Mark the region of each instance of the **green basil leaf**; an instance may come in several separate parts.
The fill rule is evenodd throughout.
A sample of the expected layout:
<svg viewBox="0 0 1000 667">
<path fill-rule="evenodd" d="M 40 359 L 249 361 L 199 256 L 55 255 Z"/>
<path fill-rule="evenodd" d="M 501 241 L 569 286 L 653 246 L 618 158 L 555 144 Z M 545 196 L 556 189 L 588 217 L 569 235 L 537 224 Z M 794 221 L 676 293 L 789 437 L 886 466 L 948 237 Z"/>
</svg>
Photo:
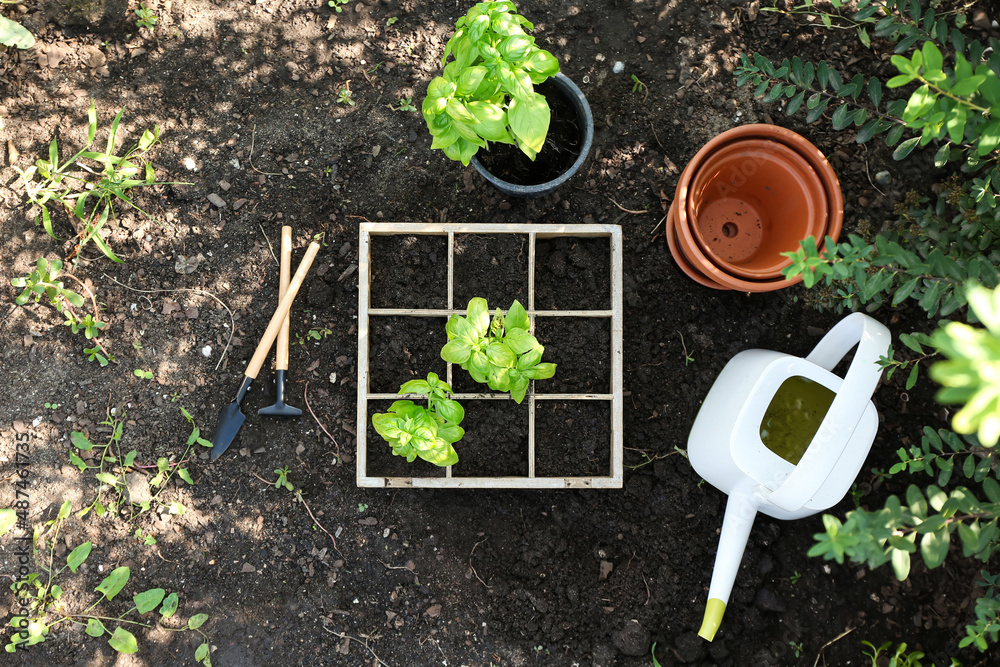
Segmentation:
<svg viewBox="0 0 1000 667">
<path fill-rule="evenodd" d="M 469 359 L 473 349 L 461 340 L 451 340 L 442 348 L 441 355 L 442 359 L 450 363 L 457 364 L 465 364 Z"/>
<path fill-rule="evenodd" d="M 509 308 L 504 320 L 504 328 L 508 333 L 515 329 L 528 331 L 530 324 L 530 320 L 525 309 L 519 301 L 515 300 Z"/>
<path fill-rule="evenodd" d="M 520 145 L 525 146 L 536 153 L 542 149 L 548 130 L 550 122 L 550 112 L 548 104 L 544 96 L 533 93 L 529 96 L 512 100 L 508 109 L 508 119 L 512 133 L 518 140 Z"/>
</svg>

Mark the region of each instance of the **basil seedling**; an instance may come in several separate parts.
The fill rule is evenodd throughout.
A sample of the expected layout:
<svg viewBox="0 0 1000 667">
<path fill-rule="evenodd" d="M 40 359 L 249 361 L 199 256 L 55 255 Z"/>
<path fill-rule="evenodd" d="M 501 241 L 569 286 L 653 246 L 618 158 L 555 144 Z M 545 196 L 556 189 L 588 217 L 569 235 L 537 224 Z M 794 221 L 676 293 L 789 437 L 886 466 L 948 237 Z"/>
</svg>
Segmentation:
<svg viewBox="0 0 1000 667">
<path fill-rule="evenodd" d="M 533 30 L 533 24 L 516 12 L 516 6 L 510 1 L 478 2 L 465 16 L 458 19 L 455 32 L 447 44 L 442 60 L 443 74 L 430 82 L 422 108 L 423 115 L 433 139 L 431 149 L 442 149 L 449 158 L 461 161 L 466 167 L 479 148 L 487 148 L 490 141 L 515 144 L 533 161 L 544 144 L 550 121 L 550 108 L 544 96 L 534 91 L 533 87 L 559 72 L 559 62 L 551 53 L 538 47 L 525 30 Z M 456 59 L 445 65 L 451 54 Z"/>
<path fill-rule="evenodd" d="M 449 342 L 443 347 L 441 355 L 444 360 L 459 365 L 468 372 L 476 382 L 485 383 L 494 391 L 509 392 L 515 402 L 522 403 L 531 380 L 549 379 L 555 375 L 556 364 L 540 362 L 544 349 L 530 332 L 530 320 L 523 306 L 516 299 L 505 315 L 498 307 L 491 321 L 486 299 L 476 297 L 469 301 L 465 318 L 456 314 L 450 317 L 446 326 Z"/>
<path fill-rule="evenodd" d="M 414 380 L 406 382 L 400 387 L 399 394 L 415 394 L 428 396 L 428 408 L 419 406 L 408 400 L 395 401 L 389 408 L 387 413 L 374 414 L 371 421 L 377 432 L 391 445 L 394 455 L 405 456 L 409 463 L 418 457 L 438 466 L 453 465 L 458 462 L 458 455 L 452 445 L 464 436 L 464 431 L 459 425 L 465 416 L 462 405 L 448 396 L 453 393 L 450 385 L 440 380 L 436 373 L 429 373 L 426 380 Z"/>
</svg>

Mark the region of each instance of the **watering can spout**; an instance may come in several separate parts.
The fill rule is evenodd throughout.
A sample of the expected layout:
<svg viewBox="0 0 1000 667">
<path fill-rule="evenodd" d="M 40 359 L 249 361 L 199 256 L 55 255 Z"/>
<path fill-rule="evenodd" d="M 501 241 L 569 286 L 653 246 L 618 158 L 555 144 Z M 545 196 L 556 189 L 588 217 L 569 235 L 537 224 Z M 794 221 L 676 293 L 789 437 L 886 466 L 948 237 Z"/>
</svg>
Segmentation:
<svg viewBox="0 0 1000 667">
<path fill-rule="evenodd" d="M 755 484 L 747 479 L 731 490 L 728 500 L 717 553 L 703 622 L 698 634 L 707 641 L 712 641 L 720 625 L 745 549 L 757 511 L 758 501 L 755 491 Z"/>
</svg>

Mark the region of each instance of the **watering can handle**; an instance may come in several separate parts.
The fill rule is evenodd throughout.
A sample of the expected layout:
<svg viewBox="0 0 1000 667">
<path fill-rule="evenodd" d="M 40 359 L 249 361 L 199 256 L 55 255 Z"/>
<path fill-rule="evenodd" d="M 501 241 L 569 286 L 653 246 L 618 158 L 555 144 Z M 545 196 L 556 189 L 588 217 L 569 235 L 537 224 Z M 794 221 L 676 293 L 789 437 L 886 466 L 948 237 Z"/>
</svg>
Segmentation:
<svg viewBox="0 0 1000 667">
<path fill-rule="evenodd" d="M 853 313 L 842 320 L 822 338 L 805 360 L 831 371 L 854 345 L 858 347 L 843 382 L 811 443 L 794 469 L 781 486 L 767 497 L 768 502 L 791 513 L 802 508 L 835 470 L 847 470 L 850 466 L 836 466 L 853 434 L 877 386 L 882 370 L 877 364 L 880 357 L 886 355 L 892 338 L 889 330 L 879 322 L 861 313 Z M 851 454 L 860 457 L 868 456 L 866 451 Z"/>
</svg>

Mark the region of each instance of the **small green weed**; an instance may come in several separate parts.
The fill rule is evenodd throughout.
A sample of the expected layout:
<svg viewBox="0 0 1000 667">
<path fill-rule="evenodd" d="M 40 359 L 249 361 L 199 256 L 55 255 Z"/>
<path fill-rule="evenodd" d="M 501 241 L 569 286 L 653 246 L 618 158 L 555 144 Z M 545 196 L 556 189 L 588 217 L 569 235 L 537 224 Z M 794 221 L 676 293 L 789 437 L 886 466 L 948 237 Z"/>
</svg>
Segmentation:
<svg viewBox="0 0 1000 667">
<path fill-rule="evenodd" d="M 156 538 L 149 534 L 143 535 L 142 527 L 137 527 L 134 532 L 134 538 L 143 542 L 143 545 L 150 546 L 158 544 Z"/>
<path fill-rule="evenodd" d="M 797 643 L 793 641 L 788 642 L 790 648 L 792 649 L 796 658 L 800 657 L 804 651 L 803 645 L 801 642 Z"/>
<path fill-rule="evenodd" d="M 352 92 L 349 87 L 350 82 L 348 80 L 347 84 L 339 89 L 337 101 L 340 104 L 346 105 L 354 107 L 356 103 L 352 96 Z"/>
<path fill-rule="evenodd" d="M 153 11 L 153 10 L 146 8 L 145 4 L 142 4 L 140 8 L 136 9 L 135 12 L 139 20 L 135 24 L 141 29 L 145 28 L 152 31 L 158 20 Z"/>
<path fill-rule="evenodd" d="M 154 375 L 151 371 L 140 369 L 136 369 L 132 372 L 135 376 L 141 379 L 145 379 L 149 380 L 153 379 Z"/>
<path fill-rule="evenodd" d="M 387 107 L 394 111 L 413 112 L 417 111 L 417 108 L 412 103 L 412 96 L 408 96 L 399 98 L 399 105 L 394 108 L 391 104 L 387 104 Z"/>
<path fill-rule="evenodd" d="M 57 410 L 60 406 L 61 405 L 57 403 L 45 402 L 44 404 L 44 408 L 46 409 Z"/>
<path fill-rule="evenodd" d="M 144 131 L 137 144 L 120 156 L 115 154 L 119 139 L 118 130 L 125 109 L 120 110 L 111 124 L 105 150 L 101 152 L 89 151 L 97 135 L 97 117 L 96 108 L 92 100 L 88 114 L 87 145 L 64 163 L 60 163 L 57 139 L 50 143 L 48 160 L 36 160 L 35 165 L 23 171 L 15 166 L 25 186 L 28 201 L 41 207 L 43 228 L 52 238 L 56 238 L 48 206 L 52 201 L 60 204 L 84 225 L 77 233 L 78 243 L 71 256 L 76 256 L 88 242 L 93 241 L 110 260 L 121 262 L 100 234 L 109 219 L 117 220 L 114 202 L 123 202 L 146 216 L 151 217 L 131 200 L 129 191 L 137 187 L 155 185 L 186 185 L 190 183 L 156 181 L 154 168 L 150 162 L 142 164 L 137 160 L 159 142 L 159 125 Z M 96 172 L 81 160 L 89 160 L 101 165 Z M 95 180 L 75 175 L 80 170 L 96 176 Z M 40 179 L 38 183 L 33 182 L 37 173 Z M 94 204 L 88 208 L 88 200 Z"/>
<path fill-rule="evenodd" d="M 107 325 L 99 320 L 99 308 L 93 293 L 84 283 L 70 273 L 62 272 L 63 262 L 58 259 L 50 261 L 40 257 L 35 264 L 35 269 L 26 276 L 15 278 L 10 281 L 11 285 L 23 289 L 15 300 L 16 305 L 24 305 L 33 297 L 37 304 L 44 296 L 52 307 L 66 318 L 64 324 L 70 327 L 74 334 L 82 332 L 87 339 L 93 341 L 94 347 L 85 350 L 90 360 L 99 362 L 103 368 L 113 357 L 104 347 L 98 339 L 101 330 Z M 83 307 L 86 302 L 83 296 L 65 287 L 64 281 L 59 277 L 72 279 L 88 291 L 94 311 L 81 317 L 76 309 Z"/>
<path fill-rule="evenodd" d="M 189 470 L 183 465 L 190 461 L 196 445 L 211 447 L 212 443 L 200 437 L 200 430 L 189 413 L 181 406 L 181 412 L 188 421 L 192 429 L 179 462 L 172 463 L 166 456 L 158 458 L 155 465 L 136 465 L 137 451 L 133 449 L 123 454 L 121 444 L 125 419 L 124 413 L 119 417 L 112 414 L 102 424 L 111 427 L 111 434 L 106 443 L 102 445 L 91 442 L 83 432 L 73 431 L 70 437 L 70 462 L 82 472 L 94 470 L 94 476 L 100 484 L 96 495 L 92 502 L 77 513 L 80 518 L 92 511 L 102 517 L 109 512 L 131 521 L 149 510 L 154 504 L 167 510 L 171 514 L 182 514 L 187 510 L 181 502 L 167 503 L 159 498 L 175 474 L 190 485 L 194 483 Z M 145 469 L 153 469 L 157 471 L 149 481 L 150 499 L 139 503 L 132 500 L 127 475 Z M 78 455 L 77 451 L 92 452 L 90 465 Z"/>
<path fill-rule="evenodd" d="M 369 506 L 368 505 L 363 503 L 359 503 L 358 506 L 358 511 L 359 513 L 363 513 L 367 510 Z"/>
<path fill-rule="evenodd" d="M 328 0 L 327 5 L 332 8 L 333 8 L 336 13 L 342 13 L 343 9 L 342 5 L 347 5 L 350 0 Z"/>
<path fill-rule="evenodd" d="M 648 97 L 649 93 L 648 86 L 644 83 L 634 74 L 632 74 L 631 78 L 633 82 L 632 91 L 634 93 L 642 91 L 646 94 L 644 96 L 643 103 Z"/>
<path fill-rule="evenodd" d="M 294 487 L 287 479 L 290 469 L 287 467 L 279 468 L 274 470 L 277 476 L 277 479 L 274 483 L 274 488 L 277 489 L 285 488 L 290 492 L 294 492 Z"/>
</svg>

